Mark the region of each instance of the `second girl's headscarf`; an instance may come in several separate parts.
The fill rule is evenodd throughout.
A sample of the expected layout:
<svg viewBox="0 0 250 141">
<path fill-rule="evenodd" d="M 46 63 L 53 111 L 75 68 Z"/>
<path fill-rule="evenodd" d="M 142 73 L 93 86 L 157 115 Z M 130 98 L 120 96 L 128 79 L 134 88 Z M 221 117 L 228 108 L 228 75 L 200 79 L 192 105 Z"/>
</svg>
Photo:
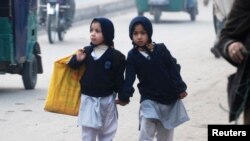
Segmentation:
<svg viewBox="0 0 250 141">
<path fill-rule="evenodd" d="M 138 48 L 141 48 L 145 50 L 150 54 L 151 54 L 151 51 L 153 47 L 152 43 L 152 39 L 150 38 L 152 38 L 153 30 L 151 21 L 147 18 L 143 16 L 138 16 L 133 19 L 132 20 L 130 23 L 129 28 L 129 36 L 132 41 L 133 41 L 133 37 L 133 33 L 135 29 L 135 25 L 139 24 L 143 24 L 142 25 L 144 28 L 148 36 L 148 41 L 149 39 L 148 43 L 150 43 L 145 46 L 141 47 Z M 131 43 L 136 47 L 137 47 L 134 42 Z"/>
</svg>

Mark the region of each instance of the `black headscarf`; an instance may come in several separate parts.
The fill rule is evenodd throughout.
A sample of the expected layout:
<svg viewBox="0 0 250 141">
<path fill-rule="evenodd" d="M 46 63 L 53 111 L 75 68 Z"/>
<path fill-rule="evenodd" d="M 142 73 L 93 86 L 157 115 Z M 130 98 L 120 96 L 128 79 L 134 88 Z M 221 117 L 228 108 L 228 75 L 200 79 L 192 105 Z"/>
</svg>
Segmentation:
<svg viewBox="0 0 250 141">
<path fill-rule="evenodd" d="M 94 18 L 91 23 L 91 26 L 93 22 L 99 22 L 101 26 L 102 32 L 104 38 L 104 42 L 107 46 L 112 47 L 114 46 L 113 40 L 114 38 L 114 27 L 112 21 L 109 20 L 109 19 L 102 17 L 98 18 Z M 93 45 L 92 42 L 91 44 Z"/>
<path fill-rule="evenodd" d="M 138 23 L 142 24 L 147 33 L 149 40 L 149 42 L 152 42 L 152 39 L 151 39 L 153 32 L 152 25 L 151 21 L 147 18 L 143 16 L 139 16 L 135 17 L 130 23 L 129 28 L 129 36 L 131 40 L 133 40 L 133 36 L 132 35 L 136 24 L 137 25 Z"/>
<path fill-rule="evenodd" d="M 130 23 L 129 28 L 129 36 L 132 41 L 133 41 L 133 33 L 135 29 L 135 26 L 138 24 L 142 24 L 142 25 L 144 28 L 148 36 L 149 43 L 152 43 L 152 39 L 150 38 L 152 38 L 153 30 L 151 21 L 147 18 L 143 16 L 138 16 L 133 19 L 132 20 Z M 149 54 L 151 54 L 151 51 L 145 46 L 141 47 L 139 48 L 141 48 L 145 50 L 147 50 L 145 51 Z M 133 42 L 131 43 L 135 46 L 133 47 L 139 47 Z"/>
</svg>

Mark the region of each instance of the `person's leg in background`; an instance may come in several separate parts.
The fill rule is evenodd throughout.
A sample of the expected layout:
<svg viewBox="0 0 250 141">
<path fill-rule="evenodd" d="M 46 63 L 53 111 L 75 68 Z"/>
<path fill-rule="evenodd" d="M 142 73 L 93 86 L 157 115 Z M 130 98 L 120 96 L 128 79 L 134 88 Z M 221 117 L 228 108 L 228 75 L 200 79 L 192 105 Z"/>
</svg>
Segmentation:
<svg viewBox="0 0 250 141">
<path fill-rule="evenodd" d="M 46 5 L 47 1 L 48 0 L 40 0 L 39 7 L 39 15 L 38 13 L 39 17 L 39 24 L 41 25 L 45 25 L 46 19 L 46 11 L 42 10 L 46 8 L 47 7 L 43 8 L 42 9 L 41 5 Z"/>
<path fill-rule="evenodd" d="M 195 7 L 196 6 L 196 2 L 198 1 L 195 0 L 187 0 L 187 8 L 190 8 L 188 9 Z"/>
<path fill-rule="evenodd" d="M 66 23 L 67 27 L 71 27 L 74 20 L 75 10 L 75 0 L 65 0 L 66 4 L 67 4 L 71 7 L 65 10 Z"/>
<path fill-rule="evenodd" d="M 215 12 L 215 8 L 216 8 L 214 4 L 213 6 L 213 19 L 214 27 L 216 35 L 216 37 L 215 41 L 214 46 L 212 46 L 210 50 L 214 55 L 216 58 L 220 58 L 221 55 L 217 46 L 215 46 L 217 43 L 218 42 L 221 31 L 225 24 L 226 20 L 227 19 L 225 19 L 221 21 L 217 18 Z"/>
</svg>

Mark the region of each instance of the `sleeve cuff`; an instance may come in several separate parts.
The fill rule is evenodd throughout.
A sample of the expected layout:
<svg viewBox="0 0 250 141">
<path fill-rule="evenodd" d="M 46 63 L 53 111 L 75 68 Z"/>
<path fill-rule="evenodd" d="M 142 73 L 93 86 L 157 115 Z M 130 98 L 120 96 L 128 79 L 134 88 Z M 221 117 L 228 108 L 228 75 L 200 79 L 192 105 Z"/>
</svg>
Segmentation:
<svg viewBox="0 0 250 141">
<path fill-rule="evenodd" d="M 130 102 L 129 97 L 125 97 L 120 95 L 122 94 L 118 94 L 118 97 L 120 101 L 125 102 L 129 102 L 129 100 Z"/>
</svg>

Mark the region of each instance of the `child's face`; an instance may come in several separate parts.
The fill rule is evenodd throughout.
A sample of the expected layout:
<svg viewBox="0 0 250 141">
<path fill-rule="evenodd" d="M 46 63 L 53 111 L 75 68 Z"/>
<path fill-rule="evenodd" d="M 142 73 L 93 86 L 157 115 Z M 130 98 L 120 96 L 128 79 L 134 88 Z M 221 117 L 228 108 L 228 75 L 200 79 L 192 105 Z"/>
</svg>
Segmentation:
<svg viewBox="0 0 250 141">
<path fill-rule="evenodd" d="M 143 46 L 147 44 L 148 42 L 148 36 L 146 32 L 146 30 L 144 30 L 144 28 L 142 24 L 139 24 L 135 25 L 135 27 L 133 33 L 133 39 L 134 43 L 138 46 Z"/>
<path fill-rule="evenodd" d="M 92 44 L 97 45 L 105 44 L 104 43 L 104 38 L 102 32 L 101 26 L 99 22 L 94 22 L 91 24 L 90 31 L 90 37 Z"/>
</svg>

